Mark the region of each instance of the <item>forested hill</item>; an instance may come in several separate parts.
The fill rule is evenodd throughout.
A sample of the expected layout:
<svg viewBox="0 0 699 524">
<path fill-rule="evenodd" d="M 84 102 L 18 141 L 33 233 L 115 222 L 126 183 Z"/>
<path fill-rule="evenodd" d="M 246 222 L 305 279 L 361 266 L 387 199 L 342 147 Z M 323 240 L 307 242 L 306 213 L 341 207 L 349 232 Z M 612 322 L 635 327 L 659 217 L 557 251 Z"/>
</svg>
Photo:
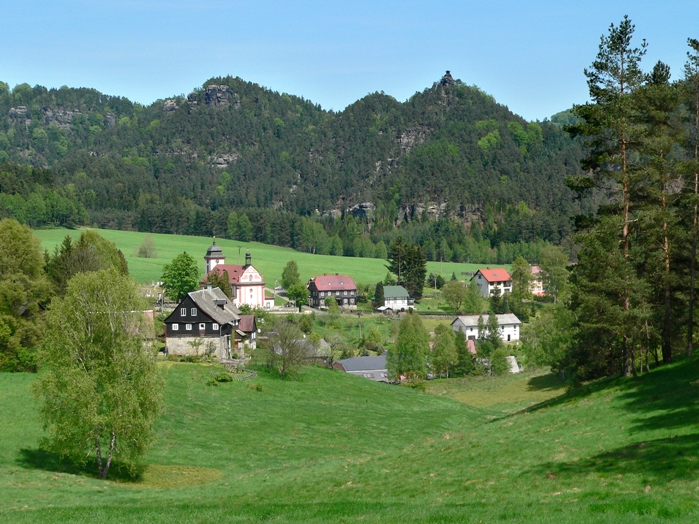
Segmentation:
<svg viewBox="0 0 699 524">
<path fill-rule="evenodd" d="M 339 112 L 327 111 L 305 99 L 275 92 L 237 78 L 212 78 L 186 97 L 175 97 L 145 106 L 89 89 L 31 87 L 25 83 L 12 89 L 0 82 L 0 159 L 50 169 L 57 183 L 84 205 L 94 225 L 127 229 L 227 234 L 219 218 L 232 209 L 274 209 L 304 216 L 344 216 L 355 205 L 369 202 L 353 213 L 378 227 L 445 217 L 480 226 L 493 243 L 542 239 L 557 242 L 567 235 L 574 202 L 564 180 L 579 173 L 580 148 L 555 123 L 528 123 L 476 87 L 468 86 L 448 74 L 433 85 L 402 103 L 383 93 L 370 94 Z M 202 217 L 194 232 L 192 221 L 181 218 L 199 213 Z"/>
</svg>

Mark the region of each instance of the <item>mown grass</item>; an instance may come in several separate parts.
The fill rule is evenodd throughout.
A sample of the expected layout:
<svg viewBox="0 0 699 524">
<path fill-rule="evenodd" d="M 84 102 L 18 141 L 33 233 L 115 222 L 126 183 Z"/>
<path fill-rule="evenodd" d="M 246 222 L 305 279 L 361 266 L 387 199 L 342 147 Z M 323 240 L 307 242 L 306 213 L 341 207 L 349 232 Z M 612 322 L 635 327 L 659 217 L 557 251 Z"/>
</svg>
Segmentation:
<svg viewBox="0 0 699 524">
<path fill-rule="evenodd" d="M 139 481 L 101 481 L 84 472 L 70 472 L 24 459 L 36 451 L 41 431 L 29 390 L 34 375 L 0 373 L 0 522 L 475 522 L 696 522 L 699 518 L 699 404 L 694 383 L 699 377 L 699 360 L 686 360 L 632 380 L 604 380 L 559 397 L 555 378 L 531 374 L 484 380 L 435 382 L 430 387 L 443 396 L 431 395 L 400 387 L 389 386 L 321 368 L 307 368 L 294 380 L 278 380 L 262 371 L 253 383 L 235 382 L 206 387 L 212 365 L 165 363 L 167 408 L 157 425 L 158 442 L 147 457 L 147 467 Z M 477 408 L 447 397 L 469 391 L 480 405 L 491 395 L 493 404 Z M 545 389 L 548 400 L 531 406 Z M 514 412 L 516 405 L 529 407 Z"/>
<path fill-rule="evenodd" d="M 369 258 L 339 257 L 298 252 L 292 249 L 252 242 L 248 243 L 225 239 L 216 239 L 217 244 L 222 247 L 227 263 L 244 263 L 246 250 L 250 250 L 254 266 L 262 273 L 268 286 L 273 287 L 275 277 L 280 283 L 283 268 L 289 260 L 296 260 L 298 264 L 301 280 L 305 282 L 313 276 L 337 273 L 349 275 L 358 283 L 374 285 L 385 278 L 387 272 L 385 260 Z M 131 275 L 140 282 L 147 283 L 160 280 L 163 266 L 185 250 L 193 256 L 199 264 L 201 276 L 203 276 L 205 267 L 203 258 L 212 242 L 211 238 L 205 237 L 159 234 L 95 229 L 103 236 L 117 245 L 127 258 Z M 75 238 L 79 237 L 81 230 L 47 229 L 35 231 L 35 235 L 42 240 L 42 246 L 51 252 L 68 234 Z M 475 264 L 443 263 L 441 266 L 444 277 L 449 278 L 453 271 L 461 279 L 461 272 L 472 272 L 482 266 Z M 137 257 L 138 248 L 147 234 L 154 240 L 158 258 L 146 259 Z M 427 272 L 440 273 L 440 262 L 428 262 Z"/>
</svg>

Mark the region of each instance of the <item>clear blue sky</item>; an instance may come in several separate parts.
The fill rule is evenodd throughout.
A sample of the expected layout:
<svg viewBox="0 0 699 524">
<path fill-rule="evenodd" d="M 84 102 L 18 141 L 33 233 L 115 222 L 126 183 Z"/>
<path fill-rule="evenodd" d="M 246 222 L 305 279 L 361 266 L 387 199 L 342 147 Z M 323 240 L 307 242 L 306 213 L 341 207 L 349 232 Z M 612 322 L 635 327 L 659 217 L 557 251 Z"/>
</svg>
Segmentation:
<svg viewBox="0 0 699 524">
<path fill-rule="evenodd" d="M 671 65 L 676 79 L 685 60 L 687 37 L 699 38 L 699 0 L 573 1 L 410 1 L 228 1 L 100 0 L 40 1 L 4 3 L 0 39 L 0 79 L 12 85 L 26 82 L 32 85 L 88 87 L 143 103 L 191 91 L 212 76 L 234 75 L 279 91 L 302 96 L 329 109 L 339 110 L 368 93 L 381 90 L 402 101 L 438 80 L 447 69 L 467 84 L 475 84 L 527 119 L 542 119 L 587 99 L 587 92 L 583 70 L 594 59 L 601 35 L 627 13 L 636 25 L 638 41 L 643 37 L 651 44 L 644 64 L 647 69 L 660 58 Z"/>
</svg>

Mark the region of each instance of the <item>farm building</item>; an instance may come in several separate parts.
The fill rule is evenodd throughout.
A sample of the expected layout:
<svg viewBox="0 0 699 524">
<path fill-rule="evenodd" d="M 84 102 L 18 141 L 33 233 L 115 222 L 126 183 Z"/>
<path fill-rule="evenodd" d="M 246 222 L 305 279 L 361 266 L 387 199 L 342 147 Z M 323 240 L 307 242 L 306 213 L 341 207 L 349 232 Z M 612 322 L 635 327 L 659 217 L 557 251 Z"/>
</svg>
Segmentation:
<svg viewBox="0 0 699 524">
<path fill-rule="evenodd" d="M 463 332 L 467 340 L 477 340 L 479 337 L 478 324 L 479 318 L 482 318 L 485 326 L 488 320 L 488 315 L 467 315 L 465 316 L 459 316 L 451 323 L 452 329 L 456 332 Z M 513 314 L 500 314 L 496 316 L 501 332 L 501 339 L 506 342 L 519 340 L 521 321 Z"/>
<path fill-rule="evenodd" d="M 383 382 L 388 382 L 388 375 L 386 359 L 386 353 L 379 356 L 364 356 L 345 359 L 337 361 L 333 364 L 333 368 L 342 371 L 376 381 Z"/>
</svg>

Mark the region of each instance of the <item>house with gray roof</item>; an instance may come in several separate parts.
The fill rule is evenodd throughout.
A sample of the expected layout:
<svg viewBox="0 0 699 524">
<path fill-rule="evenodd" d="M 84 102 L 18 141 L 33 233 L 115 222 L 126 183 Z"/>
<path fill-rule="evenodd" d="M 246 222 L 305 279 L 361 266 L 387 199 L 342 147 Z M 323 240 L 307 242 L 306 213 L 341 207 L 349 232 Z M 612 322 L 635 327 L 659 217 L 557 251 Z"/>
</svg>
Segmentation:
<svg viewBox="0 0 699 524">
<path fill-rule="evenodd" d="M 334 362 L 333 367 L 335 369 L 376 381 L 383 382 L 389 382 L 386 359 L 386 353 L 378 356 L 363 356 L 344 359 Z"/>
<path fill-rule="evenodd" d="M 409 295 L 408 291 L 402 286 L 398 285 L 394 286 L 383 286 L 384 298 L 384 309 L 391 309 L 395 311 L 399 311 L 403 309 L 410 309 L 414 308 L 414 300 Z"/>
<path fill-rule="evenodd" d="M 478 326 L 479 318 L 482 318 L 484 326 L 488 323 L 488 314 L 483 315 L 472 315 L 458 316 L 451 324 L 452 328 L 454 332 L 463 332 L 467 340 L 477 340 L 479 336 Z M 501 339 L 507 342 L 519 340 L 520 336 L 520 327 L 522 323 L 514 314 L 496 314 L 501 333 Z"/>
<path fill-rule="evenodd" d="M 190 292 L 165 320 L 165 349 L 168 354 L 179 355 L 193 355 L 212 354 L 220 358 L 230 359 L 236 354 L 240 357 L 244 356 L 244 340 L 250 336 L 240 329 L 240 313 L 229 298 L 218 288 L 210 288 Z"/>
</svg>

